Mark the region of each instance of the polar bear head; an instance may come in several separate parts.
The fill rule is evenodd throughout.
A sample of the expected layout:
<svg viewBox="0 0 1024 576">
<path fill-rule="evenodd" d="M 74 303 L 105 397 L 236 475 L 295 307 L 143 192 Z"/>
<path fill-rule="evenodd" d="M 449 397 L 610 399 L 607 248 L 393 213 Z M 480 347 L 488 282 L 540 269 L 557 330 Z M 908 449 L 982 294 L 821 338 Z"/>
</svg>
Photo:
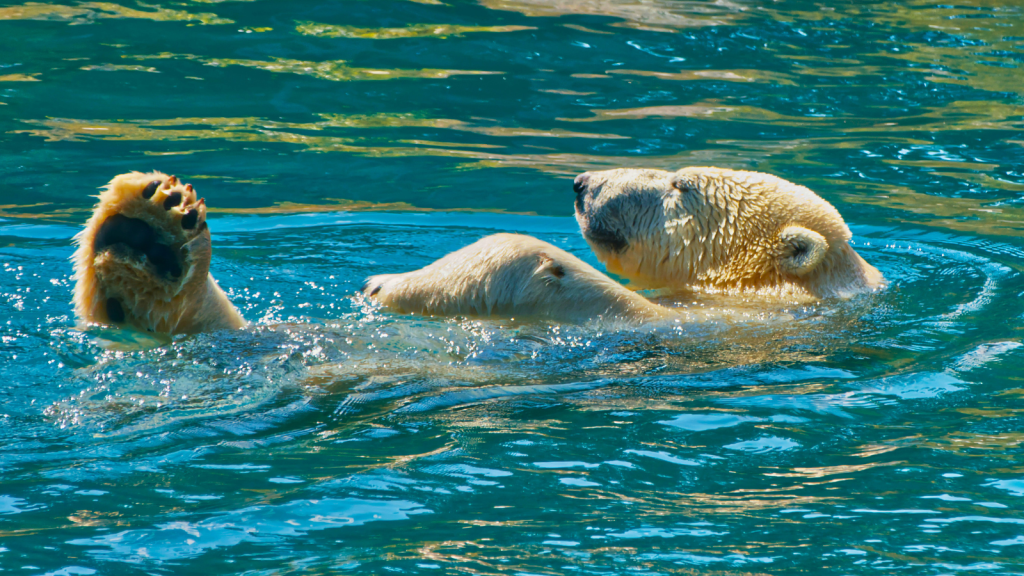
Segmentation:
<svg viewBox="0 0 1024 576">
<path fill-rule="evenodd" d="M 692 167 L 673 172 L 649 169 L 618 169 L 580 174 L 573 183 L 576 192 L 575 213 L 585 239 L 608 270 L 629 280 L 637 289 L 667 289 L 671 291 L 696 291 L 803 298 L 844 297 L 879 288 L 885 283 L 880 273 L 864 261 L 849 244 L 851 233 L 836 208 L 808 189 L 769 174 L 704 167 Z"/>
</svg>

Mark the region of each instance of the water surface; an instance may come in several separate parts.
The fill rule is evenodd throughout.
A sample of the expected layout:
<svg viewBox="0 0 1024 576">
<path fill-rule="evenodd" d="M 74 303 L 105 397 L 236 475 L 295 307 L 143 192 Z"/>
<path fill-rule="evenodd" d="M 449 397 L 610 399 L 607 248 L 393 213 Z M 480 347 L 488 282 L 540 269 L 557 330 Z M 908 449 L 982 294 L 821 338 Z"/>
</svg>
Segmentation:
<svg viewBox="0 0 1024 576">
<path fill-rule="evenodd" d="M 183 1 L 154 4 L 119 2 L 0 3 L 0 362 L 0 568 L 24 574 L 285 573 L 660 574 L 679 573 L 1024 573 L 1023 280 L 1024 9 L 1011 2 L 836 2 L 491 0 L 465 1 Z M 857 249 L 893 282 L 881 295 L 769 310 L 747 323 L 634 329 L 394 316 L 352 296 L 368 274 L 414 269 L 496 230 L 535 234 L 595 264 L 572 219 L 571 176 L 586 170 L 633 165 L 673 169 L 692 164 L 763 170 L 807 185 L 835 205 L 851 224 Z M 71 314 L 70 241 L 89 214 L 97 188 L 119 172 L 154 168 L 191 181 L 212 206 L 216 277 L 254 326 L 244 330 L 148 343 L 118 332 L 78 332 Z"/>
</svg>

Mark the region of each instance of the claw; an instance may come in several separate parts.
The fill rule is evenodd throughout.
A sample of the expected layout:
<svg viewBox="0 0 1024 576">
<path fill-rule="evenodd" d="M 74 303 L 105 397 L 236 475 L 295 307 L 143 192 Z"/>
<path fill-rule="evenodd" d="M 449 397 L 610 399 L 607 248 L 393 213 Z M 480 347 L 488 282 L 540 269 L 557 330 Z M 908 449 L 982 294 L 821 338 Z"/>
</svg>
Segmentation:
<svg viewBox="0 0 1024 576">
<path fill-rule="evenodd" d="M 172 175 L 164 182 L 163 189 L 166 190 L 172 188 L 178 184 L 178 180 L 176 176 Z"/>
<path fill-rule="evenodd" d="M 190 183 L 185 186 L 186 191 L 191 192 L 189 193 L 193 192 L 193 187 Z"/>
<path fill-rule="evenodd" d="M 206 221 L 206 216 L 207 208 L 205 203 L 205 199 L 201 199 L 194 204 L 194 210 L 198 215 L 197 219 L 199 226 L 200 231 L 207 226 Z"/>
</svg>

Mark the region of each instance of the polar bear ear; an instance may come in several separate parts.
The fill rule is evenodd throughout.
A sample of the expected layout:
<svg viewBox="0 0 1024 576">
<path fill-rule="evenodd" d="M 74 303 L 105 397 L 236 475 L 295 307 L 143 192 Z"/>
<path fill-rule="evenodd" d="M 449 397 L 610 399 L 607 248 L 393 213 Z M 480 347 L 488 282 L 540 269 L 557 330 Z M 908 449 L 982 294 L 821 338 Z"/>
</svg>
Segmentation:
<svg viewBox="0 0 1024 576">
<path fill-rule="evenodd" d="M 684 194 L 695 191 L 696 189 L 694 182 L 692 181 L 692 177 L 685 177 L 689 175 L 681 175 L 682 169 L 671 175 L 670 180 L 672 187 Z"/>
<path fill-rule="evenodd" d="M 829 247 L 828 242 L 821 234 L 801 226 L 792 225 L 786 227 L 779 233 L 778 242 L 779 265 L 784 272 L 800 277 L 804 276 L 817 267 L 825 257 Z"/>
<path fill-rule="evenodd" d="M 545 283 L 550 284 L 556 283 L 566 275 L 566 271 L 563 265 L 556 262 L 548 255 L 544 253 L 540 253 L 538 266 L 534 272 L 543 277 Z"/>
</svg>

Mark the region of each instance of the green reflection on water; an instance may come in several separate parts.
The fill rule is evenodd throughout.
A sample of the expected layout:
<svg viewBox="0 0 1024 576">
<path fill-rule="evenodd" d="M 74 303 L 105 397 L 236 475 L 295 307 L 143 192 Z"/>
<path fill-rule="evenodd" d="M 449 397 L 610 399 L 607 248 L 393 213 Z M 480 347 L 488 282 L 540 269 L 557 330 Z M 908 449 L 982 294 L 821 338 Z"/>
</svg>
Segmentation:
<svg viewBox="0 0 1024 576">
<path fill-rule="evenodd" d="M 141 19 L 167 22 L 172 21 L 195 22 L 206 25 L 221 25 L 234 23 L 234 21 L 208 13 L 192 13 L 180 10 L 149 6 L 153 10 L 139 10 L 111 2 L 81 2 L 72 6 L 29 2 L 23 5 L 0 8 L 0 20 L 45 20 L 65 22 L 72 24 L 88 24 L 100 19 Z"/>
<path fill-rule="evenodd" d="M 442 39 L 454 36 L 460 36 L 470 33 L 495 33 L 512 32 L 536 29 L 528 26 L 466 26 L 439 24 L 420 24 L 398 28 L 361 28 L 323 24 L 312 22 L 301 22 L 296 27 L 296 31 L 304 35 L 329 38 L 388 39 L 433 37 Z"/>
</svg>

